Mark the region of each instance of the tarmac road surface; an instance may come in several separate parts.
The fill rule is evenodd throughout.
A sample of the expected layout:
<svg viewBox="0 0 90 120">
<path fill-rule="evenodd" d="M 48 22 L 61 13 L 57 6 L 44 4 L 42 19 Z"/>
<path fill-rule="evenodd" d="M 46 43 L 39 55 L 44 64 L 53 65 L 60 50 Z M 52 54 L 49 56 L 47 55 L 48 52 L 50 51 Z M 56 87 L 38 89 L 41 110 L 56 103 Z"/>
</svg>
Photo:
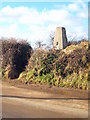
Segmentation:
<svg viewBox="0 0 90 120">
<path fill-rule="evenodd" d="M 72 99 L 64 99 L 64 97 L 66 98 L 66 96 L 61 95 L 63 94 L 57 94 L 57 95 L 47 92 L 39 91 L 30 89 L 26 89 L 9 84 L 7 82 L 3 82 L 2 87 L 2 114 L 3 118 L 88 118 L 88 101 L 86 100 Z M 57 99 L 52 99 L 55 98 Z"/>
</svg>

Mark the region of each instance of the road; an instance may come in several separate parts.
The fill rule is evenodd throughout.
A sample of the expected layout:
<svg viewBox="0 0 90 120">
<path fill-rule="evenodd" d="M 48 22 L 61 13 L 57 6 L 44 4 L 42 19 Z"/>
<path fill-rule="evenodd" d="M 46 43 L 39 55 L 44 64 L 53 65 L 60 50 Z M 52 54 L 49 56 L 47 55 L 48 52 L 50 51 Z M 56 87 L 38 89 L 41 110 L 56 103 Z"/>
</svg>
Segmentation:
<svg viewBox="0 0 90 120">
<path fill-rule="evenodd" d="M 62 95 L 63 94 L 58 94 L 56 95 L 52 93 L 43 91 L 39 91 L 32 89 L 27 89 L 15 86 L 8 84 L 6 83 L 8 82 L 3 82 L 2 87 L 2 114 L 3 118 L 88 118 L 88 102 L 87 100 L 71 99 L 63 99 L 67 97 Z"/>
</svg>

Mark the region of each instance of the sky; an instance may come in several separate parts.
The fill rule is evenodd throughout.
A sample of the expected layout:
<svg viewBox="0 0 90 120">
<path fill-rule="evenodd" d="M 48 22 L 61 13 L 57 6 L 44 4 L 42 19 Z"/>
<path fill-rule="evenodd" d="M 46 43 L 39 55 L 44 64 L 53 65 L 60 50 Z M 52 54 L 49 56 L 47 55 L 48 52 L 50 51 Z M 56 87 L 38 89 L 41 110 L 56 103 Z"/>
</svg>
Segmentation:
<svg viewBox="0 0 90 120">
<path fill-rule="evenodd" d="M 34 48 L 36 42 L 39 41 L 43 41 L 43 43 L 48 44 L 50 43 L 50 39 L 49 35 L 56 30 L 56 27 L 64 27 L 66 28 L 66 32 L 68 39 L 69 40 L 73 38 L 74 37 L 77 39 L 75 40 L 80 40 L 82 38 L 87 38 L 88 36 L 88 2 L 84 2 L 80 0 L 79 2 L 6 2 L 0 3 L 0 37 L 10 37 L 26 39 Z"/>
</svg>

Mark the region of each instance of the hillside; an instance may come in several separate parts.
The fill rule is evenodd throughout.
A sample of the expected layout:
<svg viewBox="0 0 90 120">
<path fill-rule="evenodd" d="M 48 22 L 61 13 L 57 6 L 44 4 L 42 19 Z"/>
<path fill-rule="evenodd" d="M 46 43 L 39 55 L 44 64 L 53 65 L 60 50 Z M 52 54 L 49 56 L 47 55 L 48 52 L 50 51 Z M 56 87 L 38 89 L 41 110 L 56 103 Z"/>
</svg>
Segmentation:
<svg viewBox="0 0 90 120">
<path fill-rule="evenodd" d="M 26 83 L 27 84 L 35 83 L 35 84 L 39 83 L 40 84 L 47 84 L 51 86 L 66 87 L 75 88 L 84 89 L 88 89 L 88 83 L 89 77 L 88 79 L 90 67 L 90 47 L 89 45 L 90 43 L 86 41 L 82 41 L 77 44 L 76 45 L 72 44 L 68 46 L 64 49 L 62 50 L 58 50 L 58 51 L 53 49 L 51 50 L 45 50 L 39 49 L 35 50 L 28 62 L 28 64 L 26 67 L 25 71 L 21 73 L 18 79 Z"/>
</svg>

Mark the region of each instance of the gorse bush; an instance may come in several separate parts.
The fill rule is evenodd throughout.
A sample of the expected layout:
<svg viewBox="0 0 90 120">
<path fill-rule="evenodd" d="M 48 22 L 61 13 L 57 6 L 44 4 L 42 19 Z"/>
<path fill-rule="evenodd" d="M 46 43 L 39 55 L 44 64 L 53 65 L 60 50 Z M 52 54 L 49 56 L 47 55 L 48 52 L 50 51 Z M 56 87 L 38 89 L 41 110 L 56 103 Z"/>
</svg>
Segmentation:
<svg viewBox="0 0 90 120">
<path fill-rule="evenodd" d="M 30 82 L 37 83 L 45 84 L 63 87 L 70 87 L 82 89 L 88 89 L 88 73 L 90 69 L 90 50 L 88 46 L 89 42 L 79 42 L 75 48 L 75 46 L 72 46 L 72 51 L 71 49 L 70 53 L 64 52 L 65 50 L 50 50 L 46 51 L 41 49 L 38 49 L 34 52 L 29 60 L 29 64 L 27 66 L 25 71 L 27 72 L 26 75 L 26 77 L 24 77 L 28 83 Z M 70 46 L 69 45 L 66 49 L 70 50 L 69 49 Z M 22 75 L 22 78 L 19 79 L 22 79 L 23 77 Z M 74 47 L 74 50 L 73 48 Z"/>
<path fill-rule="evenodd" d="M 16 42 L 18 41 L 15 39 L 9 39 L 7 40 L 2 40 L 2 53 L 3 57 L 2 68 L 5 69 L 9 66 L 9 70 L 6 72 L 8 72 L 7 76 L 8 75 L 7 77 L 12 78 L 10 79 L 18 78 L 19 74 L 24 70 L 27 63 L 28 63 L 28 59 L 30 58 L 32 50 L 31 46 L 25 41 Z"/>
</svg>

